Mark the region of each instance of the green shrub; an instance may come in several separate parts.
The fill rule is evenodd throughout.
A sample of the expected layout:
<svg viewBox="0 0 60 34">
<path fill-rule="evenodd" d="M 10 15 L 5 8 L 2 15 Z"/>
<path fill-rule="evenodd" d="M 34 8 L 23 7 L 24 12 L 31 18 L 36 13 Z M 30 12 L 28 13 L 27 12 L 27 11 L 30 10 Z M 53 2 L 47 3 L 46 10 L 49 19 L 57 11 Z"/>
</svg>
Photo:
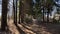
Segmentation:
<svg viewBox="0 0 60 34">
<path fill-rule="evenodd" d="M 32 23 L 32 19 L 30 18 L 26 18 L 24 19 L 27 24 L 31 24 Z"/>
</svg>

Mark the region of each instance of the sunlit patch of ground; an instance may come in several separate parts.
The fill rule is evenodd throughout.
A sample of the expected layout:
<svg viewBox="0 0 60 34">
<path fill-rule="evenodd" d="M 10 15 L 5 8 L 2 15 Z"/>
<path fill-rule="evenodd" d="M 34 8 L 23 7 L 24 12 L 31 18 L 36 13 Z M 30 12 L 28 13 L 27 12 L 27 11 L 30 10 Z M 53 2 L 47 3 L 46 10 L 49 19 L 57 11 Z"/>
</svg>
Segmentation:
<svg viewBox="0 0 60 34">
<path fill-rule="evenodd" d="M 7 23 L 8 25 L 9 30 L 13 33 L 11 34 L 20 34 L 19 31 L 18 31 L 16 26 L 14 25 L 13 20 L 11 20 Z"/>
<path fill-rule="evenodd" d="M 8 25 L 9 30 L 13 33 L 11 34 L 20 34 L 20 32 L 18 31 L 16 26 L 14 25 L 13 20 L 11 20 L 7 23 Z M 36 34 L 34 32 L 29 30 L 25 28 L 20 24 L 17 25 L 27 34 Z"/>
</svg>

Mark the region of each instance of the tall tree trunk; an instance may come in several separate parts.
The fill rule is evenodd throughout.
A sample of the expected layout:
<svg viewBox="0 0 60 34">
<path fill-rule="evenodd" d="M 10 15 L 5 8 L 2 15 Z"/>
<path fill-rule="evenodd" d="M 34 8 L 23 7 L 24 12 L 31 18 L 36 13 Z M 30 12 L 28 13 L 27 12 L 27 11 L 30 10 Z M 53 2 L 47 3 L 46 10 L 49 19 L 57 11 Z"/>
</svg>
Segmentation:
<svg viewBox="0 0 60 34">
<path fill-rule="evenodd" d="M 17 25 L 17 0 L 13 0 L 13 5 L 14 17 L 14 24 Z"/>
<path fill-rule="evenodd" d="M 7 22 L 7 12 L 8 8 L 7 10 L 8 0 L 2 0 L 2 15 L 1 26 L 1 30 L 4 31 L 6 30 Z"/>
<path fill-rule="evenodd" d="M 43 9 L 43 23 L 45 21 L 44 18 L 44 6 Z"/>
<path fill-rule="evenodd" d="M 22 2 L 23 1 L 19 0 L 19 25 L 21 22 L 21 14 L 22 6 Z"/>
<path fill-rule="evenodd" d="M 49 23 L 49 14 L 50 10 L 48 8 L 47 17 L 47 23 Z"/>
</svg>

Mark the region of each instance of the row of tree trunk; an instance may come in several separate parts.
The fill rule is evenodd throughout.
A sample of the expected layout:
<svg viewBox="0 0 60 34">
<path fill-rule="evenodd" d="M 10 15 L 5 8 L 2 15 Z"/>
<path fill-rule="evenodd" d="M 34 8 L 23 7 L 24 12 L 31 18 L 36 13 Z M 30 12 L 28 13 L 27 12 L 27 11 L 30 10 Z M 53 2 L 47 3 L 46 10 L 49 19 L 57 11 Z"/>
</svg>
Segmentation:
<svg viewBox="0 0 60 34">
<path fill-rule="evenodd" d="M 29 8 L 31 12 L 32 5 L 30 4 L 32 4 L 32 0 L 19 0 L 19 5 L 20 3 L 19 8 L 19 23 L 22 23 L 23 23 L 24 19 L 24 16 L 27 11 L 29 11 Z M 1 31 L 5 31 L 7 27 L 7 18 L 8 6 L 8 1 L 10 0 L 2 0 L 2 13 L 1 26 Z M 16 5 L 16 10 L 15 12 L 14 0 L 13 1 L 13 5 L 14 17 L 14 24 L 17 25 L 17 4 Z M 21 18 L 21 22 L 20 22 L 20 18 Z M 17 1 L 15 2 L 17 3 Z"/>
</svg>

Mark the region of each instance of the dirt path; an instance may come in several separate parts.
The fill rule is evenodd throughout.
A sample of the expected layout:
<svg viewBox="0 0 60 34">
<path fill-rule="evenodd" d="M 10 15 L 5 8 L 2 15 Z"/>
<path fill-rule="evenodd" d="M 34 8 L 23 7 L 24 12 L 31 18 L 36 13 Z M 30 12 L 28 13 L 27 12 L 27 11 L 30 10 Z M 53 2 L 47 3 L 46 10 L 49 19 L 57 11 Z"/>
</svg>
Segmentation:
<svg viewBox="0 0 60 34">
<path fill-rule="evenodd" d="M 60 24 L 32 24 L 33 25 L 27 26 L 27 25 L 24 25 L 24 26 L 20 24 L 17 25 L 27 34 L 60 34 Z M 9 26 L 9 30 L 12 31 L 12 34 L 20 34 L 19 31 L 17 30 L 17 27 L 14 25 L 13 20 L 11 20 L 9 21 L 8 26 Z M 34 32 L 34 31 L 36 31 Z M 35 33 L 35 32 L 37 32 Z M 25 27 L 24 27 L 25 26 Z"/>
<path fill-rule="evenodd" d="M 31 29 L 37 32 L 39 33 L 37 34 L 60 34 L 60 24 L 43 24 L 37 25 L 35 24 L 31 26 Z"/>
<path fill-rule="evenodd" d="M 13 20 L 11 20 L 7 23 L 8 25 L 9 30 L 13 33 L 11 34 L 20 34 L 19 31 L 18 31 L 16 26 L 14 25 Z"/>
<path fill-rule="evenodd" d="M 26 26 L 25 24 L 25 27 L 31 30 L 33 31 L 31 32 L 35 31 L 36 33 L 37 34 L 60 34 L 60 24 L 42 24 L 38 25 L 36 24 L 32 24 L 34 25 Z"/>
<path fill-rule="evenodd" d="M 11 20 L 7 23 L 8 25 L 9 30 L 13 33 L 11 34 L 20 34 L 20 32 L 18 31 L 16 26 L 14 25 L 13 20 Z M 29 30 L 25 28 L 20 24 L 17 25 L 27 34 L 36 34 L 34 32 Z"/>
</svg>

